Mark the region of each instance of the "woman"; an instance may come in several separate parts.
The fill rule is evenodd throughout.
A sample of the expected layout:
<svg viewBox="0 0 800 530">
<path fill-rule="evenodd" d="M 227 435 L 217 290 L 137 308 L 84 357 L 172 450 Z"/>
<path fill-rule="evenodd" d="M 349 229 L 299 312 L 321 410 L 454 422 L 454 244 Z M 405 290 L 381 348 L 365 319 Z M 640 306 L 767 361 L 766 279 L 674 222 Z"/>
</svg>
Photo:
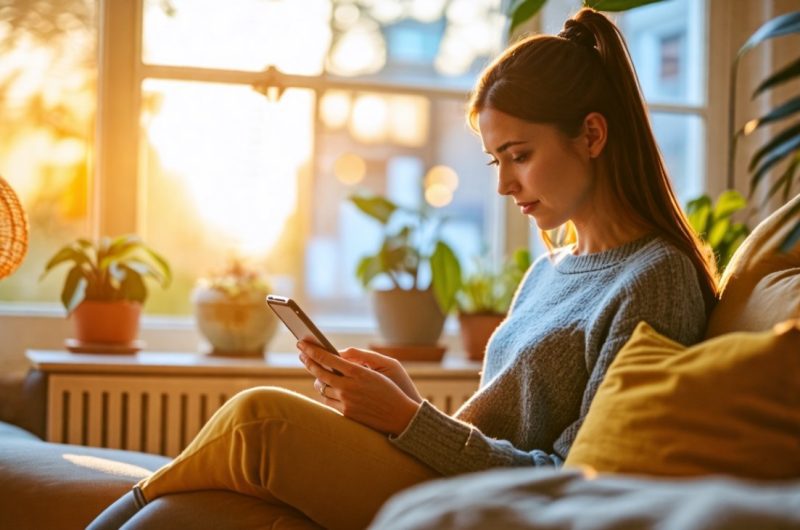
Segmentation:
<svg viewBox="0 0 800 530">
<path fill-rule="evenodd" d="M 498 193 L 513 197 L 523 214 L 534 219 L 541 231 L 570 226 L 576 242 L 536 261 L 519 288 L 508 318 L 493 336 L 487 351 L 480 389 L 452 418 L 422 399 L 399 362 L 373 352 L 347 348 L 339 358 L 307 343 L 299 344 L 300 356 L 328 408 L 280 389 L 258 388 L 240 393 L 221 408 L 180 456 L 144 481 L 96 521 L 122 521 L 144 503 L 169 493 L 207 489 L 230 489 L 298 510 L 315 522 L 329 528 L 365 527 L 382 503 L 396 491 L 427 479 L 503 466 L 559 466 L 565 458 L 606 370 L 639 321 L 645 320 L 662 333 L 684 344 L 699 341 L 716 294 L 714 265 L 686 221 L 672 191 L 652 133 L 624 41 L 615 26 L 600 13 L 583 8 L 558 36 L 535 36 L 513 46 L 492 63 L 482 75 L 469 105 L 469 122 L 480 134 L 490 162 L 498 168 Z"/>
</svg>

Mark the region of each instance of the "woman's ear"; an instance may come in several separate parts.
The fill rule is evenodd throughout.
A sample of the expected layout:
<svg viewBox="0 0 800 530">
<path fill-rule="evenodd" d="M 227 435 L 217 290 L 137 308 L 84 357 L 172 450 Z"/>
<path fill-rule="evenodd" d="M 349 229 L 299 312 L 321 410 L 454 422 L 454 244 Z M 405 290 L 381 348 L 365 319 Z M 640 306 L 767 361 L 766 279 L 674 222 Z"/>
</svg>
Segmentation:
<svg viewBox="0 0 800 530">
<path fill-rule="evenodd" d="M 606 144 L 608 131 L 606 118 L 601 114 L 597 112 L 591 112 L 584 118 L 583 133 L 590 158 L 596 158 L 600 156 Z"/>
</svg>

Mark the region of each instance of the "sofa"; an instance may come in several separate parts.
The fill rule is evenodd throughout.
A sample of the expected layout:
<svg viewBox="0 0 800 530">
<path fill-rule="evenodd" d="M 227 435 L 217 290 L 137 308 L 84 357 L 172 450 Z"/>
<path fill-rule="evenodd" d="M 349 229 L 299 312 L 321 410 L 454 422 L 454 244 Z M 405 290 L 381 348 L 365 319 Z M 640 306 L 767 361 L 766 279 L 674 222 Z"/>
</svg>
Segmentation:
<svg viewBox="0 0 800 530">
<path fill-rule="evenodd" d="M 643 321 L 611 366 L 562 470 L 540 469 L 497 470 L 434 481 L 403 491 L 388 501 L 374 521 L 373 528 L 421 529 L 426 528 L 540 528 L 717 530 L 722 529 L 800 529 L 800 243 L 786 254 L 776 249 L 800 216 L 800 195 L 758 225 L 737 252 L 722 278 L 722 296 L 710 319 L 706 342 L 688 348 L 662 338 Z M 45 396 L 39 375 L 32 371 L 24 381 L 0 385 L 0 475 L 0 529 L 81 529 L 142 477 L 167 462 L 166 457 L 134 452 L 42 442 Z M 274 520 L 273 529 L 316 528 L 295 511 L 230 492 L 202 491 L 167 496 L 150 503 L 123 527 L 127 530 L 151 528 L 262 528 L 265 520 Z"/>
</svg>

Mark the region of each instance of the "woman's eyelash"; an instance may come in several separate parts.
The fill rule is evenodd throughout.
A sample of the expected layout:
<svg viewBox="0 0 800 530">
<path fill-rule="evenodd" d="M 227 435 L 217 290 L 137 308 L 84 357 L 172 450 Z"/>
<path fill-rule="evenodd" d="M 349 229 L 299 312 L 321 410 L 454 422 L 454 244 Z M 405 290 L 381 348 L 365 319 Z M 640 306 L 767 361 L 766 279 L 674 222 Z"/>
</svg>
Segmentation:
<svg viewBox="0 0 800 530">
<path fill-rule="evenodd" d="M 499 164 L 498 160 L 494 159 L 493 159 L 487 162 L 488 167 L 489 166 L 495 166 Z"/>
</svg>

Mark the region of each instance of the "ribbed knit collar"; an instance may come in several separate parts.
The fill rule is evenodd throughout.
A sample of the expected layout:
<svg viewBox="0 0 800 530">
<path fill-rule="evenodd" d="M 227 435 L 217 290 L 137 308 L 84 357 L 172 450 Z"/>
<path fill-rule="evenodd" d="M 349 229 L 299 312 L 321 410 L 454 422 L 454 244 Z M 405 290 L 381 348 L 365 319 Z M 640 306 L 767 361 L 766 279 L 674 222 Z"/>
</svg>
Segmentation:
<svg viewBox="0 0 800 530">
<path fill-rule="evenodd" d="M 651 233 L 617 247 L 594 253 L 579 255 L 572 255 L 572 245 L 561 250 L 556 257 L 555 269 L 559 272 L 567 274 L 588 272 L 612 267 L 622 263 L 651 241 L 655 239 L 656 235 Z"/>
</svg>

